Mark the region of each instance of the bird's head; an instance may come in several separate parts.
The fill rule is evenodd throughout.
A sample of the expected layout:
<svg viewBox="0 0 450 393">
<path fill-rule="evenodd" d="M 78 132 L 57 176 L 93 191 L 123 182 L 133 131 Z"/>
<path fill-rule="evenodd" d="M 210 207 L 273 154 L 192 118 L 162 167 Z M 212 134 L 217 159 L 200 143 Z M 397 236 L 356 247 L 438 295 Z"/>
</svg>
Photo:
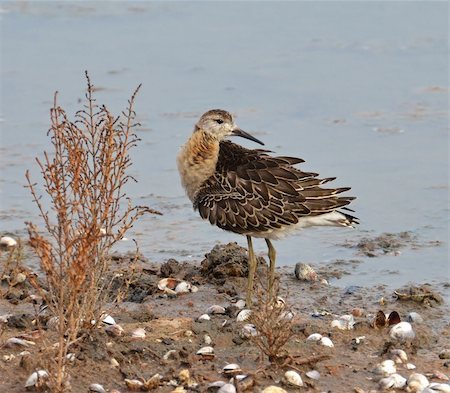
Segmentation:
<svg viewBox="0 0 450 393">
<path fill-rule="evenodd" d="M 229 136 L 239 136 L 253 141 L 262 145 L 264 145 L 264 143 L 236 126 L 230 113 L 224 110 L 218 109 L 213 109 L 203 114 L 200 118 L 195 127 L 195 131 L 200 130 L 210 135 L 219 141 L 225 139 Z"/>
</svg>

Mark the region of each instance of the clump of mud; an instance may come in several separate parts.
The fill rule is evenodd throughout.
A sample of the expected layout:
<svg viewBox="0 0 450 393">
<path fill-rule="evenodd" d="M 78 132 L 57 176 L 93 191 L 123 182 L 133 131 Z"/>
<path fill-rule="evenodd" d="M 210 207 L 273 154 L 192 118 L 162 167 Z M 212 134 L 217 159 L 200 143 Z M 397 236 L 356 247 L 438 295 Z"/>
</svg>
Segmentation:
<svg viewBox="0 0 450 393">
<path fill-rule="evenodd" d="M 225 245 L 216 245 L 211 251 L 211 252 L 205 255 L 205 259 L 201 263 L 201 274 L 218 281 L 223 281 L 228 277 L 248 277 L 248 261 L 247 250 L 236 243 L 230 243 Z M 263 257 L 257 257 L 258 266 L 257 267 L 257 274 L 266 274 L 267 272 L 266 262 Z"/>
</svg>

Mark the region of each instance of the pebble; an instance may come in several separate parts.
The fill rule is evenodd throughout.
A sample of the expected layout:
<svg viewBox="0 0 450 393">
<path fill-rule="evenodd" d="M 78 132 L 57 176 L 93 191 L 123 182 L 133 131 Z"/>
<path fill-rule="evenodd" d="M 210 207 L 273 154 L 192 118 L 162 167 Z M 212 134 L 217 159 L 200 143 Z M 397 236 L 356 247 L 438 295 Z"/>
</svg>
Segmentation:
<svg viewBox="0 0 450 393">
<path fill-rule="evenodd" d="M 450 359 L 450 349 L 443 349 L 439 354 L 439 358 L 442 359 Z"/>
<path fill-rule="evenodd" d="M 203 338 L 204 344 L 208 346 L 212 344 L 212 339 L 209 335 L 205 334 Z"/>
</svg>

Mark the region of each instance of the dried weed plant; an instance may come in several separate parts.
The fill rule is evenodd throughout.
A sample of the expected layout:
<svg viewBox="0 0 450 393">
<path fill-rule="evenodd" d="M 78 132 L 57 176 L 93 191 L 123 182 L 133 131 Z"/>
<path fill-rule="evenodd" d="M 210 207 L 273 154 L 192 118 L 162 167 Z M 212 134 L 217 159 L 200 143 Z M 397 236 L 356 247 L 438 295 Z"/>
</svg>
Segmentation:
<svg viewBox="0 0 450 393">
<path fill-rule="evenodd" d="M 258 334 L 251 337 L 251 342 L 261 350 L 262 354 L 266 355 L 271 363 L 275 363 L 279 360 L 286 358 L 286 353 L 283 349 L 290 339 L 295 336 L 293 319 L 285 300 L 279 296 L 279 284 L 277 280 L 273 285 L 273 292 L 268 291 L 259 285 L 257 291 L 257 302 L 249 318 L 249 322 L 254 325 Z"/>
<path fill-rule="evenodd" d="M 45 289 L 35 280 L 34 285 L 43 297 L 50 311 L 57 319 L 58 342 L 53 346 L 56 352 L 51 372 L 51 390 L 58 393 L 68 389 L 67 355 L 72 344 L 79 340 L 81 328 L 93 328 L 92 321 L 99 321 L 105 291 L 108 285 L 105 278 L 111 264 L 110 251 L 112 246 L 119 241 L 140 217 L 147 213 L 160 213 L 145 206 L 133 206 L 123 189 L 129 180 L 136 180 L 127 172 L 131 165 L 130 150 L 134 148 L 139 140 L 134 131 L 136 127 L 134 105 L 139 86 L 128 101 L 128 106 L 121 116 L 114 117 L 105 106 L 98 106 L 93 96 L 94 88 L 86 71 L 87 86 L 86 101 L 82 110 L 76 112 L 74 121 L 70 120 L 65 110 L 58 105 L 56 92 L 53 106 L 50 111 L 51 125 L 49 133 L 53 150 L 49 153 L 45 152 L 43 159 L 35 158 L 43 177 L 43 187 L 50 206 L 46 211 L 46 203 L 38 193 L 36 184 L 31 181 L 29 170 L 26 174 L 29 189 L 42 217 L 45 229 L 43 233 L 31 222 L 27 223 L 30 244 L 38 256 L 45 276 Z"/>
</svg>

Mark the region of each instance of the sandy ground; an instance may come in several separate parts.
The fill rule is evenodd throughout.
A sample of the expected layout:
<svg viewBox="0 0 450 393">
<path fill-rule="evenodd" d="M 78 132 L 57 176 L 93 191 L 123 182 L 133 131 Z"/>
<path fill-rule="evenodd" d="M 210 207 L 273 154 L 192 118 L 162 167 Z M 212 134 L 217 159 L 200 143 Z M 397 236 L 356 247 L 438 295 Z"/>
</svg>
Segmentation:
<svg viewBox="0 0 450 393">
<path fill-rule="evenodd" d="M 120 335 L 114 335 L 115 328 L 102 324 L 73 347 L 74 358 L 69 367 L 72 392 L 88 392 L 91 384 L 101 384 L 106 391 L 131 392 L 124 379 L 148 381 L 156 374 L 161 375 L 148 383 L 150 389 L 161 392 L 184 391 L 202 392 L 218 390 L 207 385 L 217 381 L 228 382 L 232 376 L 223 374 L 223 366 L 235 362 L 247 378 L 236 384 L 239 391 L 259 392 L 272 385 L 281 387 L 287 391 L 330 392 L 340 393 L 381 391 L 378 382 L 381 376 L 373 371 L 379 363 L 392 357 L 392 350 L 403 349 L 408 359 L 396 364 L 397 372 L 406 378 L 414 373 L 425 374 L 430 382 L 448 383 L 450 360 L 450 330 L 448 305 L 442 302 L 438 293 L 449 289 L 420 286 L 398 289 L 402 299 L 382 286 L 369 288 L 351 287 L 343 289 L 329 285 L 326 281 L 341 274 L 351 274 L 352 262 L 346 261 L 329 265 L 316 273 L 314 281 L 303 281 L 296 278 L 292 267 L 277 268 L 280 285 L 279 294 L 285 302 L 276 318 L 286 318 L 276 326 L 287 330 L 291 336 L 272 364 L 257 346 L 257 338 L 247 338 L 243 332 L 244 325 L 255 321 L 256 316 L 261 316 L 263 297 L 257 297 L 252 318 L 238 322 L 239 300 L 244 297 L 246 269 L 245 250 L 234 244 L 216 247 L 200 264 L 180 264 L 172 259 L 159 266 L 142 259 L 130 266 L 130 258 L 118 255 L 114 260 L 115 273 L 120 273 L 123 280 L 130 279 L 131 284 L 122 302 L 105 305 L 105 311 L 124 329 Z M 0 301 L 0 392 L 25 392 L 24 384 L 31 373 L 44 367 L 47 354 L 44 343 L 55 342 L 55 332 L 50 328 L 38 332 L 33 322 L 37 313 L 31 297 L 33 291 L 26 281 L 8 289 L 3 281 L 3 297 Z M 391 326 L 373 326 L 375 317 L 380 310 L 387 314 L 396 310 L 402 321 L 407 321 L 413 311 L 421 316 L 412 315 L 415 338 L 400 342 L 390 337 Z M 158 290 L 158 283 L 165 276 L 187 281 L 199 290 L 175 295 Z M 291 387 L 282 380 L 287 370 L 298 371 L 303 381 L 303 387 Z M 332 321 L 353 313 L 355 322 L 352 329 L 344 330 L 332 326 Z M 306 339 L 315 332 L 332 340 L 333 348 Z M 25 346 L 7 345 L 7 339 L 21 337 L 33 342 Z M 198 320 L 213 305 L 223 306 L 224 310 L 217 308 L 216 315 L 209 310 L 209 320 Z M 213 346 L 214 355 L 198 355 L 197 351 L 204 346 Z M 261 284 L 265 283 L 266 268 L 262 259 L 258 270 Z M 132 337 L 137 328 L 145 329 L 145 337 Z M 313 369 L 319 373 L 318 379 L 308 377 Z M 416 290 L 415 296 L 410 296 L 412 290 Z"/>
</svg>

